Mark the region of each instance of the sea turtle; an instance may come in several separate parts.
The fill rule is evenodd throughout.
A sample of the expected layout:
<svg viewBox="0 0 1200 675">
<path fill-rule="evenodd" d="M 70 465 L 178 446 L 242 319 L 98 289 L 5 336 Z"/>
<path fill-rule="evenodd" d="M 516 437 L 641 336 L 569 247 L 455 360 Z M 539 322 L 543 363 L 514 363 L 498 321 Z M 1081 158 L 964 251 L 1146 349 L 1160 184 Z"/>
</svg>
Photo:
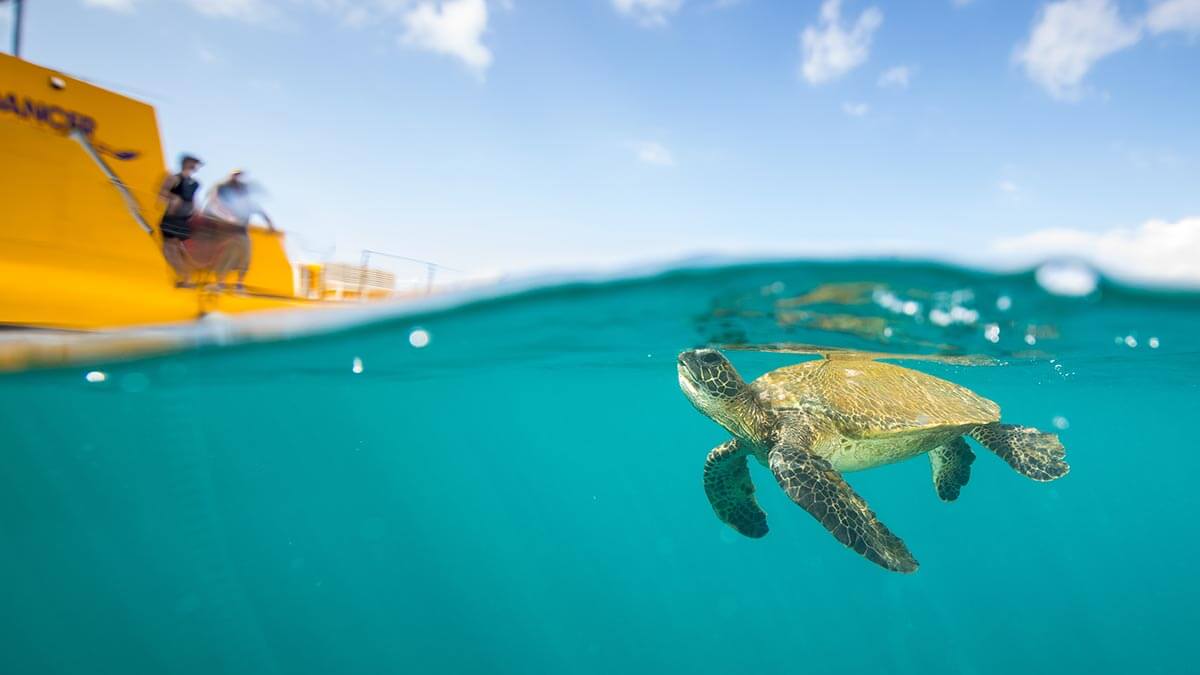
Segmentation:
<svg viewBox="0 0 1200 675">
<path fill-rule="evenodd" d="M 968 435 L 1006 461 L 1016 471 L 1036 481 L 1052 481 L 1068 473 L 1063 446 L 1057 436 L 1028 427 L 1000 424 L 998 405 L 956 384 L 917 371 L 874 360 L 883 355 L 825 350 L 822 358 L 774 370 L 747 384 L 720 350 L 700 349 L 682 352 L 677 359 L 680 388 L 697 409 L 730 432 L 733 438 L 710 451 L 704 467 L 704 489 L 717 517 L 745 536 L 757 538 L 767 534 L 766 515 L 756 502 L 746 458 L 751 456 L 770 469 L 790 500 L 807 510 L 843 544 L 891 571 L 914 572 L 918 564 L 902 541 L 880 522 L 864 500 L 843 479 L 841 473 L 872 468 L 930 453 L 935 491 L 943 501 L 953 501 L 968 480 L 974 455 L 963 438 Z"/>
</svg>

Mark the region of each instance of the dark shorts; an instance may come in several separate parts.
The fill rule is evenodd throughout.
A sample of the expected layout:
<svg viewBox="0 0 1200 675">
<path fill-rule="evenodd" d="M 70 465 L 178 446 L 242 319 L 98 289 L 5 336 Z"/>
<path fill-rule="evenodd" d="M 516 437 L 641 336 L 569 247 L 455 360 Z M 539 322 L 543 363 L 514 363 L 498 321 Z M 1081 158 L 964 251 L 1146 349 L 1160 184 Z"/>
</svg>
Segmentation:
<svg viewBox="0 0 1200 675">
<path fill-rule="evenodd" d="M 192 235 L 192 230 L 189 222 L 190 216 L 165 216 L 160 225 L 161 232 L 164 239 L 171 239 L 188 240 Z"/>
</svg>

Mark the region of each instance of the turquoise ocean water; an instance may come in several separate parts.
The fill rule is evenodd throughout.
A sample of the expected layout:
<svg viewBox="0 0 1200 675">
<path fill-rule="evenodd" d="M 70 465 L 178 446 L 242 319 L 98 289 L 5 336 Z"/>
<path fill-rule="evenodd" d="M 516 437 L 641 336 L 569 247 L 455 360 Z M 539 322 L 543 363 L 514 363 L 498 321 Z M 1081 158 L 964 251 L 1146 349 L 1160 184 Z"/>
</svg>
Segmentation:
<svg viewBox="0 0 1200 675">
<path fill-rule="evenodd" d="M 1200 457 L 1194 430 L 1200 393 L 1200 296 L 1101 285 L 1086 297 L 1060 297 L 1043 290 L 1032 273 L 1002 276 L 926 264 L 831 262 L 759 265 L 676 272 L 648 279 L 559 286 L 286 342 L 210 348 L 160 358 L 4 375 L 0 380 L 3 465 L 0 474 L 0 672 L 24 673 L 955 673 L 1194 673 Z M 847 477 L 923 564 L 913 576 L 885 572 L 841 546 L 779 490 L 765 468 L 751 467 L 772 531 L 762 540 L 743 539 L 714 518 L 700 485 L 704 455 L 727 436 L 686 402 L 676 382 L 676 353 L 698 345 L 790 342 L 882 351 L 991 355 L 1002 364 L 985 368 L 924 361 L 903 364 L 957 382 L 1001 404 L 1004 420 L 1060 433 L 1072 472 L 1057 483 L 1034 484 L 982 449 L 959 502 L 938 501 L 925 457 Z M 728 352 L 746 379 L 806 357 L 776 353 Z M 418 328 L 431 338 L 423 349 L 409 342 Z M 93 369 L 107 374 L 103 383 L 84 379 Z"/>
</svg>

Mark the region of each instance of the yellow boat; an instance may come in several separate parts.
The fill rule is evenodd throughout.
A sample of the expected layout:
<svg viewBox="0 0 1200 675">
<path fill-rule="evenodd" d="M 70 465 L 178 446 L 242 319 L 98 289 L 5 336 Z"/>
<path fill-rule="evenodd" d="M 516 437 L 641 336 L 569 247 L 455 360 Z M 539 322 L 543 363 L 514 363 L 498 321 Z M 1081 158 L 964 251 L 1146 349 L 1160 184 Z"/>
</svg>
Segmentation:
<svg viewBox="0 0 1200 675">
<path fill-rule="evenodd" d="M 215 285 L 201 283 L 194 289 L 176 287 L 174 275 L 163 256 L 158 226 L 165 207 L 157 195 L 167 173 L 155 112 L 149 104 L 9 55 L 0 54 L 0 326 L 40 331 L 6 331 L 0 335 L 0 370 L 165 349 L 178 345 L 180 331 L 160 330 L 215 315 L 265 314 L 277 310 L 336 306 L 347 301 L 393 297 L 394 275 L 362 265 L 298 265 L 289 260 L 284 247 L 284 234 L 253 225 L 249 228 L 253 255 L 244 293 L 217 291 Z"/>
</svg>

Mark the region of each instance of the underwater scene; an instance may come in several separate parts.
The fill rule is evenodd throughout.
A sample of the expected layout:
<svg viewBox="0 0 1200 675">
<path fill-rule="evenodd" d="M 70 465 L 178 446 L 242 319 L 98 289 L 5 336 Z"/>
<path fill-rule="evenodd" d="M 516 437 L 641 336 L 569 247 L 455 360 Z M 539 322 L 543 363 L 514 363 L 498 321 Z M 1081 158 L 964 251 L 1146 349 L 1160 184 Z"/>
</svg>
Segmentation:
<svg viewBox="0 0 1200 675">
<path fill-rule="evenodd" d="M 0 473 L 0 577 L 3 583 L 0 641 L 4 673 L 921 673 L 1177 673 L 1194 671 L 1199 453 L 1193 427 L 1200 395 L 1200 295 L 1127 287 L 1071 269 L 999 275 L 939 264 L 833 261 L 754 264 L 677 270 L 640 278 L 556 284 L 421 314 L 385 315 L 347 329 L 284 341 L 213 347 L 149 358 L 0 375 L 4 468 Z M 746 382 L 784 366 L 854 352 L 921 357 L 886 361 L 953 383 L 999 406 L 1000 421 L 1058 435 L 1071 471 L 1055 480 L 1031 480 L 973 439 L 975 460 L 956 500 L 940 499 L 925 455 L 843 476 L 920 565 L 912 573 L 893 572 L 846 547 L 785 493 L 768 467 L 751 459 L 748 469 L 770 528 L 765 537 L 745 537 L 717 518 L 703 486 L 706 455 L 731 437 L 681 391 L 679 354 L 697 348 L 717 348 Z M 914 405 L 911 390 L 866 387 L 867 422 Z"/>
</svg>

